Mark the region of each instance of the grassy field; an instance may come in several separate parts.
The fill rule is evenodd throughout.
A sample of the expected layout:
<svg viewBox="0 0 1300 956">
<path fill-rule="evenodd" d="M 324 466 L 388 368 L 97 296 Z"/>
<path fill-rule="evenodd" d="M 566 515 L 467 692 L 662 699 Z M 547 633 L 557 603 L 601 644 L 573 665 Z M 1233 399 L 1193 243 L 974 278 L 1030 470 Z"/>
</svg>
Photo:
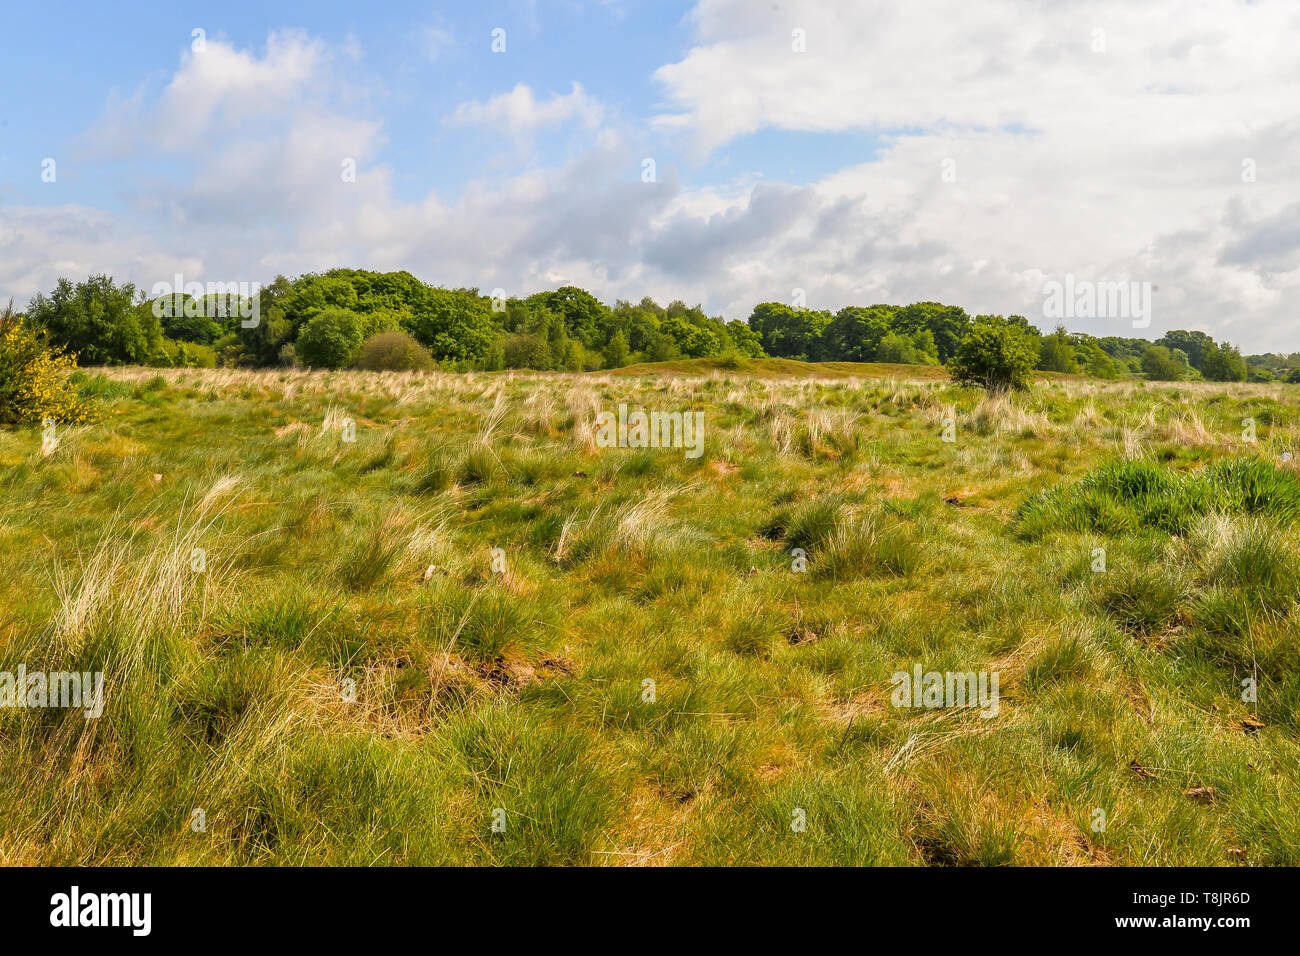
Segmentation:
<svg viewBox="0 0 1300 956">
<path fill-rule="evenodd" d="M 88 427 L 0 431 L 0 669 L 104 671 L 105 711 L 0 708 L 0 862 L 11 864 L 868 864 L 1227 865 L 1300 863 L 1300 550 L 1293 535 L 1300 512 L 1300 412 L 1295 388 L 1043 380 L 1026 394 L 998 398 L 951 386 L 940 369 L 681 363 L 604 375 L 93 370 L 81 387 L 102 397 L 104 421 Z M 618 407 L 703 411 L 703 451 L 596 447 L 596 416 Z M 892 674 L 922 670 L 998 674 L 997 715 L 965 706 L 895 706 Z"/>
</svg>

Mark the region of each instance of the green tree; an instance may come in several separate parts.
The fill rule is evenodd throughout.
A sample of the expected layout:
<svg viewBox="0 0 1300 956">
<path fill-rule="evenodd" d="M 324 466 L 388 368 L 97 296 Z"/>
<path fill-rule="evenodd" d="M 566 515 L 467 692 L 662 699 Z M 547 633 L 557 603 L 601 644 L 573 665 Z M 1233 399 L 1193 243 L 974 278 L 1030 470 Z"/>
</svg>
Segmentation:
<svg viewBox="0 0 1300 956">
<path fill-rule="evenodd" d="M 894 312 L 892 307 L 884 305 L 876 305 L 869 307 L 850 306 L 840 309 L 823 331 L 821 355 L 827 360 L 867 362 L 876 361 L 893 361 L 893 359 L 879 359 L 876 354 L 882 342 L 890 331 L 890 325 Z"/>
<path fill-rule="evenodd" d="M 1202 374 L 1205 379 L 1213 381 L 1246 381 L 1248 376 L 1247 364 L 1240 354 L 1239 350 L 1229 344 L 1217 345 L 1211 341 L 1205 348 L 1202 354 Z"/>
<path fill-rule="evenodd" d="M 1178 381 L 1184 379 L 1186 372 L 1186 368 L 1183 363 L 1176 358 L 1168 347 L 1154 345 L 1147 348 L 1142 354 L 1140 364 L 1142 372 L 1151 380 L 1170 381 Z"/>
<path fill-rule="evenodd" d="M 891 328 L 911 335 L 922 329 L 928 329 L 934 337 L 939 361 L 946 362 L 955 353 L 971 325 L 971 321 L 964 309 L 935 302 L 921 302 L 897 309 L 891 321 Z"/>
<path fill-rule="evenodd" d="M 295 355 L 298 362 L 309 367 L 335 369 L 351 365 L 355 360 L 363 339 L 362 322 L 357 313 L 340 307 L 330 306 L 320 311 L 305 323 L 295 344 Z"/>
<path fill-rule="evenodd" d="M 762 358 L 766 357 L 760 336 L 747 324 L 738 320 L 730 320 L 726 326 L 726 332 L 737 353 L 743 357 L 754 358 Z"/>
<path fill-rule="evenodd" d="M 1187 355 L 1189 367 L 1202 370 L 1206 355 L 1214 345 L 1213 339 L 1201 331 L 1170 330 L 1153 344 L 1167 348 L 1172 352 L 1179 349 Z"/>
<path fill-rule="evenodd" d="M 474 290 L 460 289 L 453 290 L 426 286 L 420 295 L 413 309 L 408 310 L 405 328 L 422 344 L 428 348 L 436 360 L 478 360 L 486 354 L 496 331 L 489 300 L 478 295 Z"/>
<path fill-rule="evenodd" d="M 937 363 L 936 349 L 932 334 L 928 329 L 921 329 L 909 336 L 901 332 L 891 331 L 883 337 L 876 351 L 875 362 L 920 365 L 932 365 Z"/>
<path fill-rule="evenodd" d="M 628 364 L 630 355 L 627 340 L 622 331 L 616 331 L 604 348 L 603 353 L 605 368 L 621 368 Z"/>
<path fill-rule="evenodd" d="M 529 307 L 535 309 L 545 309 L 563 317 L 567 333 L 589 347 L 594 347 L 600 339 L 601 330 L 609 328 L 609 310 L 589 292 L 574 286 L 564 286 L 556 290 L 534 294 L 525 301 Z"/>
<path fill-rule="evenodd" d="M 833 319 L 829 313 L 804 309 L 797 310 L 778 302 L 767 302 L 756 305 L 747 323 L 760 335 L 763 349 L 771 356 L 787 358 L 815 358 L 819 355 L 821 334 Z"/>
<path fill-rule="evenodd" d="M 952 379 L 960 384 L 978 385 L 994 392 L 1027 388 L 1038 357 L 1036 344 L 1031 336 L 1022 329 L 998 317 L 982 317 L 970 329 L 947 364 Z"/>
<path fill-rule="evenodd" d="M 660 332 L 671 339 L 683 355 L 694 358 L 715 356 L 720 353 L 722 344 L 718 335 L 711 330 L 691 323 L 680 317 L 671 315 L 660 323 Z"/>
<path fill-rule="evenodd" d="M 30 321 L 47 332 L 51 345 L 76 353 L 78 362 L 85 365 L 128 364 L 146 364 L 158 351 L 162 336 L 160 322 L 148 305 L 135 305 L 136 290 L 132 283 L 117 285 L 110 276 L 101 273 L 75 285 L 69 280 L 60 278 L 49 297 L 39 294 L 31 301 L 27 314 Z"/>
<path fill-rule="evenodd" d="M 1091 336 L 1077 334 L 1072 338 L 1076 361 L 1088 376 L 1104 379 L 1116 379 L 1120 375 L 1114 362 L 1110 357 Z"/>
<path fill-rule="evenodd" d="M 1066 373 L 1075 373 L 1079 371 L 1074 347 L 1064 326 L 1058 325 L 1052 334 L 1042 337 L 1039 347 L 1038 369 Z"/>
</svg>

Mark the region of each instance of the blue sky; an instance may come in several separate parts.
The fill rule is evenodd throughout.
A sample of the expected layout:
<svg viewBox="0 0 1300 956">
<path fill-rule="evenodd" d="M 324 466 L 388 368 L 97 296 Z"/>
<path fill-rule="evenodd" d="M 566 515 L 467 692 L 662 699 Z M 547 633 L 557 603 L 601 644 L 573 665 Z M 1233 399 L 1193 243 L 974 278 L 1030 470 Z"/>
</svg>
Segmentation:
<svg viewBox="0 0 1300 956">
<path fill-rule="evenodd" d="M 233 2 L 200 14 L 165 3 L 132 4 L 129 17 L 87 2 L 69 5 L 69 17 L 52 18 L 42 5 L 18 7 L 10 18 L 14 35 L 28 40 L 8 53 L 13 78 L 41 76 L 38 97 L 17 86 L 0 106 L 0 127 L 5 133 L 0 172 L 8 201 L 121 203 L 113 190 L 117 168 L 88 152 L 83 135 L 100 118 L 107 97 L 157 94 L 191 45 L 193 29 L 204 29 L 207 38 L 245 50 L 263 47 L 269 30 L 301 30 L 338 48 L 365 111 L 385 121 L 384 159 L 397 171 L 396 194 L 411 201 L 434 189 L 451 198 L 483 169 L 484 154 L 495 152 L 488 137 L 446 127 L 440 120 L 466 100 L 483 99 L 523 82 L 539 95 L 568 93 L 575 79 L 615 115 L 631 122 L 653 114 L 664 92 L 652 79 L 656 68 L 681 56 L 691 46 L 690 2 L 544 3 L 493 0 L 474 4 L 294 2 L 276 4 L 273 14 L 261 3 Z M 693 183 L 719 185 L 768 170 L 787 182 L 807 182 L 843 166 L 871 158 L 877 137 L 862 131 L 793 134 L 780 129 L 767 129 L 741 137 L 709 156 L 692 155 L 681 143 L 659 139 L 653 144 L 658 162 L 675 165 Z M 526 155 L 513 154 L 493 166 L 496 171 L 558 161 L 575 143 L 557 131 L 534 138 Z M 29 174 L 47 156 L 69 156 L 61 171 L 69 190 L 51 193 Z M 492 29 L 506 29 L 507 56 L 489 56 Z M 349 45 L 355 45 L 357 60 L 347 63 Z M 50 51 L 58 51 L 58 68 L 51 69 Z"/>
<path fill-rule="evenodd" d="M 146 287 L 180 269 L 197 278 L 257 281 L 340 265 L 408 269 L 428 281 L 523 293 L 572 281 L 606 298 L 686 298 L 728 318 L 744 318 L 755 302 L 804 295 L 812 308 L 939 298 L 977 312 L 1021 313 L 1043 326 L 1046 281 L 1148 281 L 1160 289 L 1152 328 L 1199 327 L 1252 349 L 1300 347 L 1300 124 L 1297 120 L 1300 13 L 1285 0 L 1062 4 L 1022 0 L 885 2 L 561 0 L 350 4 L 327 2 L 263 4 L 236 2 L 184 8 L 162 3 L 17 5 L 6 11 L 6 69 L 0 76 L 0 295 L 24 301 L 60 276 L 106 271 Z M 1134 334 L 1120 316 L 1070 323 L 1098 334 Z M 495 28 L 506 30 L 506 52 L 490 50 Z M 56 181 L 41 181 L 44 159 L 57 161 Z M 341 182 L 339 169 L 355 160 L 356 182 Z M 205 30 L 206 49 L 192 50 L 193 29 Z M 645 161 L 655 162 L 654 182 L 642 181 Z"/>
<path fill-rule="evenodd" d="M 454 191 L 479 170 L 479 157 L 441 126 L 440 119 L 465 100 L 485 97 L 522 81 L 539 92 L 568 92 L 575 76 L 612 108 L 628 115 L 648 114 L 657 95 L 649 74 L 684 46 L 689 34 L 682 21 L 690 5 L 670 2 L 607 4 L 500 2 L 441 4 L 394 2 L 358 4 L 325 1 L 280 3 L 230 2 L 199 12 L 163 2 L 131 4 L 127 14 L 98 3 L 67 3 L 66 16 L 52 17 L 44 4 L 18 5 L 5 15 L 10 36 L 25 39 L 6 50 L 9 89 L 0 104 L 0 126 L 5 132 L 0 160 L 0 180 L 19 190 L 9 196 L 34 203 L 68 200 L 39 188 L 28 172 L 46 156 L 81 156 L 84 133 L 100 118 L 107 96 L 159 90 L 190 47 L 192 29 L 203 28 L 209 38 L 244 50 L 264 47 L 269 30 L 298 29 L 344 51 L 355 42 L 361 57 L 347 67 L 368 112 L 384 118 L 388 143 L 384 154 L 402 174 L 398 184 L 409 199 L 431 188 Z M 112 192 L 112 170 L 101 163 L 67 164 L 64 171 L 78 201 L 93 200 Z M 507 29 L 507 55 L 486 57 L 494 28 Z M 636 43 L 614 45 L 604 41 L 612 29 L 638 38 Z M 543 140 L 536 158 L 545 161 L 565 144 Z M 36 92 L 23 77 L 40 77 Z"/>
</svg>

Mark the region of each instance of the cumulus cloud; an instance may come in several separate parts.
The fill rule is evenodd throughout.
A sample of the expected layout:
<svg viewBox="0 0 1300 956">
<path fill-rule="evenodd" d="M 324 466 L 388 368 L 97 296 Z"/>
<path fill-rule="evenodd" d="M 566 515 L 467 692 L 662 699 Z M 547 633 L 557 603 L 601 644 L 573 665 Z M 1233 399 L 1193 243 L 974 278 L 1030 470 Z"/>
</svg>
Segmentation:
<svg viewBox="0 0 1300 956">
<path fill-rule="evenodd" d="M 1295 344 L 1300 296 L 1295 270 L 1295 234 L 1285 209 L 1300 191 L 1300 169 L 1286 159 L 1300 149 L 1300 76 L 1291 53 L 1300 39 L 1300 14 L 1285 0 L 1067 4 L 992 0 L 975 10 L 962 2 L 824 4 L 794 0 L 773 7 L 734 0 L 702 0 L 693 13 L 696 43 L 683 58 L 656 71 L 668 104 L 653 120 L 663 132 L 686 137 L 700 155 L 760 130 L 875 133 L 885 145 L 873 161 L 841 170 L 814 184 L 819 200 L 858 199 L 858 225 L 870 239 L 845 261 L 853 240 L 832 228 L 823 234 L 819 253 L 794 259 L 808 271 L 800 284 L 819 289 L 832 307 L 853 287 L 945 298 L 975 310 L 1020 311 L 1042 324 L 1042 281 L 1069 273 L 1093 280 L 1145 279 L 1160 286 L 1156 325 L 1228 330 L 1259 347 Z M 913 248 L 920 258 L 905 265 L 883 254 L 892 245 Z M 1134 334 L 1113 321 L 1092 329 L 1105 334 Z"/>
<path fill-rule="evenodd" d="M 232 129 L 253 119 L 282 115 L 286 108 L 300 102 L 314 78 L 318 78 L 330 58 L 326 45 L 299 32 L 271 32 L 262 57 L 251 51 L 238 50 L 217 38 L 205 38 L 201 48 L 185 51 L 178 69 L 157 100 L 145 108 L 143 89 L 128 99 L 111 101 L 103 119 L 91 133 L 91 141 L 120 153 L 149 149 L 191 151 L 219 128 Z"/>
</svg>

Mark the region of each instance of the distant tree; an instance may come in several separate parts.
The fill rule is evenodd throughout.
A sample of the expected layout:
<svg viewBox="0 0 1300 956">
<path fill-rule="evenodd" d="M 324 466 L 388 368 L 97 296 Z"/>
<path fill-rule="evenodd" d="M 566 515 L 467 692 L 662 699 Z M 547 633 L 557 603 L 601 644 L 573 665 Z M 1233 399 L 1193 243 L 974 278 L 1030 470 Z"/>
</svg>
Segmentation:
<svg viewBox="0 0 1300 956">
<path fill-rule="evenodd" d="M 648 337 L 644 351 L 645 361 L 652 362 L 670 361 L 681 357 L 681 353 L 674 341 L 668 336 L 657 330 Z"/>
<path fill-rule="evenodd" d="M 334 369 L 351 365 L 355 360 L 363 338 L 361 318 L 351 310 L 331 306 L 322 310 L 308 320 L 301 330 L 295 345 L 295 354 L 297 362 L 308 367 Z"/>
<path fill-rule="evenodd" d="M 404 327 L 423 345 L 429 349 L 436 360 L 478 360 L 486 354 L 496 331 L 489 300 L 468 289 L 448 289 L 426 286 L 404 322 Z"/>
<path fill-rule="evenodd" d="M 1028 387 L 1038 355 L 1034 338 L 1020 328 L 997 317 L 982 317 L 970 329 L 947 364 L 951 376 L 957 383 L 978 385 L 994 392 Z"/>
<path fill-rule="evenodd" d="M 1038 369 L 1064 373 L 1077 373 L 1079 369 L 1074 347 L 1064 326 L 1058 325 L 1053 333 L 1042 337 L 1039 347 Z"/>
<path fill-rule="evenodd" d="M 690 323 L 679 317 L 671 315 L 660 323 L 660 332 L 671 338 L 683 355 L 693 358 L 714 356 L 722 351 L 722 343 L 719 336 L 710 329 Z"/>
<path fill-rule="evenodd" d="M 545 309 L 562 317 L 568 334 L 589 346 L 594 346 L 599 340 L 599 332 L 609 323 L 609 311 L 593 294 L 574 286 L 563 286 L 558 289 L 529 296 L 526 302 L 531 309 Z"/>
<path fill-rule="evenodd" d="M 1141 370 L 1141 357 L 1151 343 L 1142 339 L 1134 339 L 1108 336 L 1097 339 L 1097 343 L 1113 361 L 1117 369 L 1127 374 L 1139 374 Z"/>
<path fill-rule="evenodd" d="M 1166 333 L 1153 344 L 1167 348 L 1171 351 L 1180 350 L 1187 355 L 1188 367 L 1203 371 L 1203 366 L 1206 356 L 1214 345 L 1213 339 L 1205 333 L 1198 331 L 1173 330 Z"/>
<path fill-rule="evenodd" d="M 178 341 L 211 345 L 228 332 L 230 324 L 216 317 L 216 309 L 207 308 L 207 297 L 200 299 L 191 299 L 181 293 L 145 302 L 151 311 L 162 312 L 160 320 L 162 333 L 165 338 Z"/>
<path fill-rule="evenodd" d="M 1180 381 L 1186 376 L 1186 366 L 1174 356 L 1170 349 L 1164 346 L 1153 346 L 1147 348 L 1143 353 L 1141 359 L 1141 370 L 1150 380 L 1171 381 Z"/>
<path fill-rule="evenodd" d="M 875 362 L 920 365 L 932 365 L 937 363 L 936 350 L 932 335 L 928 329 L 922 329 L 910 336 L 900 332 L 889 332 L 882 339 L 876 350 Z"/>
<path fill-rule="evenodd" d="M 136 290 L 132 283 L 117 285 L 110 276 L 101 273 L 74 285 L 69 279 L 59 279 L 53 292 L 48 297 L 38 294 L 29 305 L 27 317 L 33 324 L 45 330 L 51 344 L 75 353 L 80 365 L 124 364 L 146 364 L 158 351 L 162 337 L 160 322 L 148 305 L 135 305 Z"/>
<path fill-rule="evenodd" d="M 737 353 L 743 357 L 754 358 L 761 358 L 766 357 L 760 336 L 747 324 L 738 320 L 730 320 L 726 326 L 726 332 Z"/>
<path fill-rule="evenodd" d="M 361 317 L 363 333 L 370 334 L 399 325 L 414 336 L 437 360 L 476 361 L 485 356 L 499 329 L 488 300 L 473 289 L 451 289 L 429 286 L 407 272 L 378 273 L 363 270 L 337 269 L 321 274 L 308 274 L 294 281 L 271 314 L 272 320 L 278 313 L 288 320 L 296 335 L 312 317 L 328 307 L 343 308 Z M 263 290 L 264 320 L 268 312 Z M 269 350 L 263 345 L 258 352 Z"/>
<path fill-rule="evenodd" d="M 1236 348 L 1226 343 L 1220 346 L 1210 341 L 1203 353 L 1202 375 L 1209 381 L 1246 381 L 1248 376 L 1247 364 Z"/>
<path fill-rule="evenodd" d="M 1115 363 L 1110 357 L 1091 336 L 1076 333 L 1072 338 L 1076 361 L 1086 375 L 1091 377 L 1105 379 L 1116 379 L 1120 375 Z"/>
<path fill-rule="evenodd" d="M 759 334 L 764 351 L 772 356 L 785 358 L 814 357 L 818 354 L 822 332 L 831 321 L 829 313 L 802 309 L 795 309 L 780 302 L 767 302 L 756 305 L 747 323 Z"/>
<path fill-rule="evenodd" d="M 955 353 L 971 325 L 970 318 L 963 308 L 935 302 L 919 302 L 895 310 L 890 324 L 892 329 L 906 333 L 910 335 L 922 329 L 927 329 L 933 334 L 939 360 L 945 363 Z"/>
<path fill-rule="evenodd" d="M 234 330 L 247 362 L 257 366 L 267 366 L 286 363 L 282 361 L 281 355 L 286 346 L 291 346 L 288 354 L 292 354 L 291 344 L 295 329 L 292 319 L 285 314 L 285 301 L 293 291 L 293 284 L 281 274 L 271 283 L 260 290 L 258 320 L 256 325 L 244 327 L 242 322 L 236 323 Z"/>
<path fill-rule="evenodd" d="M 882 341 L 890 331 L 890 324 L 894 311 L 890 306 L 876 305 L 869 307 L 850 306 L 840 309 L 822 333 L 822 355 L 826 360 L 867 362 L 876 361 L 893 361 L 890 359 L 878 359 L 877 351 Z"/>
<path fill-rule="evenodd" d="M 629 362 L 630 353 L 627 340 L 622 331 L 616 331 L 604 348 L 603 353 L 605 368 L 620 368 L 626 366 Z"/>
</svg>

